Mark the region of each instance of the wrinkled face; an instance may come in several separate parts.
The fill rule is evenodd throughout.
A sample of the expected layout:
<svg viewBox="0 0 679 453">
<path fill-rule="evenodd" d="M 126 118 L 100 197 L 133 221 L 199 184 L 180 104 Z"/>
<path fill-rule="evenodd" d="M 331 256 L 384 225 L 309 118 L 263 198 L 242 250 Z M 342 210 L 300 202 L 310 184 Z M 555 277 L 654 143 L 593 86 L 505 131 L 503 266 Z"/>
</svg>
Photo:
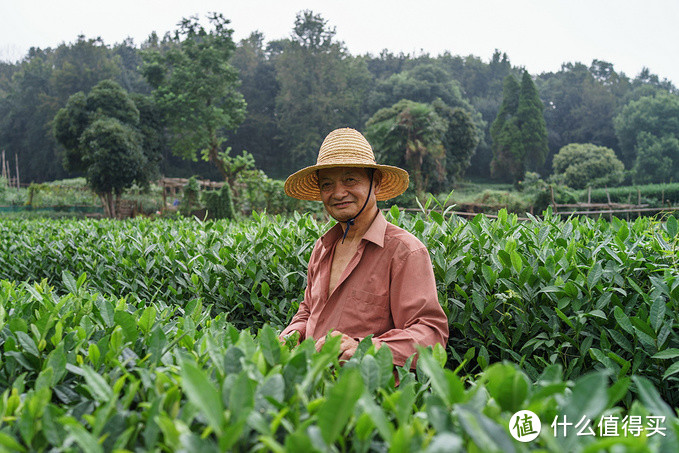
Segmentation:
<svg viewBox="0 0 679 453">
<path fill-rule="evenodd" d="M 340 222 L 346 221 L 357 215 L 363 206 L 368 196 L 370 185 L 370 176 L 366 168 L 336 167 L 338 168 L 322 169 L 318 171 L 319 186 L 321 198 L 328 213 L 336 220 Z M 370 210 L 372 205 L 376 203 L 375 193 L 379 188 L 379 175 L 376 171 L 374 178 L 375 182 L 366 210 Z"/>
</svg>

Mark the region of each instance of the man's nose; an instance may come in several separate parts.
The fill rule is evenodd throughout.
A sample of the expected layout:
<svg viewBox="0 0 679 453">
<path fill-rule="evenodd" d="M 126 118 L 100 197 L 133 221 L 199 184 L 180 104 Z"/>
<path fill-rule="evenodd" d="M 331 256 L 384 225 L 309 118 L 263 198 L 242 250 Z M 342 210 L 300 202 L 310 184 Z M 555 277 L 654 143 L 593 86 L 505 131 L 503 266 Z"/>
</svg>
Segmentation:
<svg viewBox="0 0 679 453">
<path fill-rule="evenodd" d="M 345 186 L 341 183 L 337 183 L 334 187 L 333 193 L 333 197 L 337 199 L 339 199 L 344 198 L 347 194 L 348 193 Z"/>
</svg>

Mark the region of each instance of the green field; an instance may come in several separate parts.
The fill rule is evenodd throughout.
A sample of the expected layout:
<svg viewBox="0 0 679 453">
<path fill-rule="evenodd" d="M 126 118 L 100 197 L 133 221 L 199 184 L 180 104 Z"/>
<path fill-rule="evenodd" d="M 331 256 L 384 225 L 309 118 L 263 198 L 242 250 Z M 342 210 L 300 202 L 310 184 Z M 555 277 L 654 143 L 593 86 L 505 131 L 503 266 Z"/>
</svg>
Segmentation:
<svg viewBox="0 0 679 453">
<path fill-rule="evenodd" d="M 679 303 L 678 226 L 674 216 L 661 223 L 645 217 L 634 222 L 546 217 L 522 222 L 502 211 L 495 221 L 480 215 L 469 221 L 433 212 L 427 218 L 391 210 L 387 218 L 418 236 L 430 249 L 441 304 L 449 317 L 451 337 L 447 347 L 421 352 L 417 371 L 396 369 L 401 383 L 395 387 L 390 354 L 386 347 L 376 351 L 365 341 L 354 358 L 342 366 L 337 361 L 338 344 L 330 340 L 319 354 L 308 341 L 296 347 L 278 344 L 277 333 L 290 319 L 303 295 L 306 266 L 314 240 L 328 227 L 306 216 L 276 217 L 255 214 L 249 220 L 197 222 L 189 219 L 79 220 L 0 220 L 0 447 L 10 451 L 197 451 L 530 451 L 605 451 L 673 451 L 678 447 L 679 365 Z M 512 413 L 528 408 L 541 418 L 542 432 L 534 442 L 520 443 L 510 436 Z M 565 417 L 575 424 L 583 417 L 590 420 L 595 436 L 555 433 L 550 424 Z M 652 431 L 646 422 L 662 416 L 662 434 Z M 628 432 L 630 420 L 644 422 L 639 436 Z M 605 425 L 619 435 L 605 437 L 600 430 Z"/>
</svg>

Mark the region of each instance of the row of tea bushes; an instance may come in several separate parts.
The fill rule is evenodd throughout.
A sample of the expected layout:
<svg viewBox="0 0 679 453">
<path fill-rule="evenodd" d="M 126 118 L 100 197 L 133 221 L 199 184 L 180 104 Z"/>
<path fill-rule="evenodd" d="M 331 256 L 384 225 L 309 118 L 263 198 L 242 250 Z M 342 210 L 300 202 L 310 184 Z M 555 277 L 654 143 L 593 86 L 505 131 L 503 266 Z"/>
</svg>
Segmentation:
<svg viewBox="0 0 679 453">
<path fill-rule="evenodd" d="M 319 353 L 309 340 L 295 347 L 278 343 L 275 330 L 265 324 L 256 335 L 230 325 L 222 314 L 215 317 L 199 298 L 183 305 L 106 296 L 88 289 L 90 283 L 83 275 L 76 279 L 65 272 L 62 283 L 73 291 L 60 296 L 43 284 L 0 282 L 0 449 L 6 451 L 235 451 L 426 451 L 430 452 L 481 451 L 521 452 L 537 449 L 555 451 L 597 451 L 618 446 L 626 451 L 673 451 L 678 444 L 679 420 L 648 380 L 637 376 L 610 384 L 608 372 L 592 372 L 572 381 L 563 379 L 560 365 L 547 366 L 535 381 L 510 363 L 496 363 L 477 376 L 465 376 L 444 367 L 444 349 L 421 350 L 416 373 L 398 367 L 399 386 L 395 386 L 389 348 L 375 349 L 365 340 L 354 357 L 343 365 L 337 361 L 338 343 L 330 339 Z M 540 416 L 542 431 L 531 443 L 520 443 L 510 435 L 512 413 L 525 408 Z M 566 432 L 549 427 L 555 420 L 576 422 L 587 419 L 594 436 L 579 436 L 574 427 Z M 643 420 L 637 432 L 626 430 L 626 420 Z M 626 397 L 632 402 L 627 411 L 615 405 Z M 656 419 L 656 431 L 646 421 Z"/>
<path fill-rule="evenodd" d="M 545 367 L 560 363 L 568 380 L 594 370 L 608 370 L 616 380 L 638 374 L 650 379 L 670 404 L 679 405 L 679 280 L 677 220 L 671 216 L 665 223 L 642 217 L 633 223 L 582 218 L 563 220 L 549 215 L 523 222 L 502 211 L 496 221 L 480 215 L 468 221 L 433 212 L 426 217 L 403 214 L 393 207 L 387 218 L 415 234 L 428 246 L 437 278 L 440 301 L 450 320 L 450 368 L 454 368 L 468 356 L 464 371 L 473 374 L 502 359 L 518 363 L 534 381 Z M 149 303 L 161 303 L 183 307 L 197 297 L 238 328 L 260 327 L 266 322 L 279 329 L 291 318 L 303 294 L 307 261 L 316 238 L 328 227 L 302 215 L 286 219 L 255 214 L 249 221 L 198 223 L 190 220 L 78 221 L 0 222 L 0 278 L 18 281 L 46 281 L 60 293 L 72 292 L 73 284 L 61 277 L 64 270 L 73 276 L 86 273 L 89 286 L 108 297 L 134 297 Z"/>
</svg>

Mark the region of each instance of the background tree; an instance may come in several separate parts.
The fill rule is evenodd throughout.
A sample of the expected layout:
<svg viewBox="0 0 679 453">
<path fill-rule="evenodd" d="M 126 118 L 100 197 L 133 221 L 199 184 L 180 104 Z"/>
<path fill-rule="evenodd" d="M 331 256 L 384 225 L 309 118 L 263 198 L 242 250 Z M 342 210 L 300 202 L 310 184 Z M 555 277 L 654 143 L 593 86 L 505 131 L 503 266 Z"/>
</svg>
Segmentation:
<svg viewBox="0 0 679 453">
<path fill-rule="evenodd" d="M 315 162 L 319 145 L 327 133 L 338 127 L 346 126 L 360 128 L 363 102 L 371 79 L 364 61 L 350 56 L 341 42 L 335 41 L 335 29 L 328 26 L 326 21 L 319 15 L 307 10 L 297 14 L 291 39 L 282 43 L 283 49 L 275 58 L 276 73 L 280 89 L 276 101 L 276 117 L 282 148 L 287 151 L 285 172 L 289 174 L 292 169 Z"/>
<path fill-rule="evenodd" d="M 445 150 L 445 162 L 446 178 L 449 185 L 459 181 L 471 164 L 471 160 L 481 139 L 483 132 L 476 127 L 470 114 L 464 109 L 459 107 L 451 108 L 438 98 L 431 104 L 437 114 L 447 125 L 445 132 L 442 138 L 442 143 Z"/>
<path fill-rule="evenodd" d="M 382 109 L 375 114 L 366 124 L 365 136 L 375 149 L 379 161 L 405 168 L 411 174 L 417 195 L 421 195 L 429 188 L 430 184 L 445 181 L 445 163 L 446 153 L 442 140 L 447 128 L 446 121 L 439 116 L 431 105 L 405 100 L 401 100 L 390 108 Z"/>
<path fill-rule="evenodd" d="M 516 117 L 521 134 L 521 138 L 525 155 L 524 168 L 530 171 L 538 172 L 542 167 L 545 162 L 548 152 L 547 133 L 545 121 L 543 114 L 544 107 L 542 102 L 539 97 L 537 90 L 529 73 L 524 71 L 520 87 L 519 100 Z"/>
<path fill-rule="evenodd" d="M 612 64 L 599 60 L 594 60 L 590 67 L 580 63 L 572 63 L 564 64 L 559 72 L 540 75 L 536 81 L 541 98 L 545 104 L 544 115 L 548 131 L 549 153 L 546 160 L 546 167 L 550 166 L 551 158 L 564 146 L 570 143 L 590 143 L 618 150 L 618 142 L 613 126 L 613 118 L 621 103 L 621 96 L 629 89 L 630 83 L 626 77 L 615 72 Z"/>
<path fill-rule="evenodd" d="M 130 187 L 135 183 L 144 184 L 148 182 L 148 175 L 144 174 L 148 161 L 142 149 L 142 141 L 140 135 L 136 129 L 112 117 L 101 117 L 90 124 L 80 137 L 81 147 L 85 152 L 81 161 L 86 165 L 86 177 L 89 187 L 103 199 L 105 213 L 110 217 L 116 217 L 119 198 L 125 189 Z"/>
<path fill-rule="evenodd" d="M 231 63 L 238 71 L 242 82 L 240 88 L 247 105 L 247 114 L 243 122 L 235 132 L 230 141 L 232 148 L 237 151 L 247 149 L 253 156 L 259 168 L 263 169 L 268 175 L 280 178 L 286 176 L 281 170 L 284 155 L 278 138 L 279 132 L 275 116 L 276 100 L 279 90 L 274 62 L 274 53 L 266 49 L 264 37 L 260 32 L 253 32 L 250 36 L 239 43 L 231 59 Z"/>
<path fill-rule="evenodd" d="M 209 16 L 210 29 L 203 27 L 196 17 L 182 20 L 179 27 L 172 36 L 167 34 L 162 45 L 151 46 L 145 52 L 143 73 L 151 86 L 156 103 L 164 114 L 165 121 L 170 133 L 170 144 L 173 152 L 186 159 L 197 160 L 199 155 L 217 168 L 224 179 L 228 178 L 225 162 L 227 155 L 224 151 L 226 131 L 235 129 L 243 120 L 245 115 L 245 103 L 242 96 L 237 90 L 239 83 L 237 71 L 228 63 L 235 47 L 232 37 L 233 31 L 227 27 L 230 22 L 220 14 L 214 13 Z"/>
<path fill-rule="evenodd" d="M 158 150 L 156 139 L 158 131 L 153 128 L 154 122 L 146 118 L 152 108 L 146 103 L 140 100 L 145 119 L 140 122 L 140 111 L 124 89 L 114 81 L 101 81 L 86 95 L 80 91 L 70 97 L 65 107 L 59 110 L 54 119 L 53 133 L 56 139 L 66 150 L 64 165 L 71 170 L 85 172 L 88 184 L 92 190 L 101 197 L 107 216 L 116 217 L 118 200 L 123 191 L 134 183 L 144 186 L 157 176 Z"/>
<path fill-rule="evenodd" d="M 588 186 L 594 187 L 613 186 L 619 184 L 623 179 L 624 165 L 616 156 L 612 149 L 592 144 L 569 144 L 564 147 L 555 155 L 552 163 L 553 167 L 553 179 L 574 189 L 582 189 Z"/>
<path fill-rule="evenodd" d="M 635 149 L 636 157 L 634 168 L 634 183 L 662 183 L 677 182 L 679 179 L 679 137 L 671 135 L 666 135 L 659 137 L 655 136 L 648 132 L 640 132 L 637 136 L 637 144 Z"/>
<path fill-rule="evenodd" d="M 490 130 L 492 141 L 493 159 L 491 163 L 491 173 L 494 178 L 503 180 L 516 181 L 520 180 L 524 173 L 523 162 L 525 154 L 516 116 L 518 111 L 520 92 L 520 87 L 513 75 L 508 75 L 504 82 L 502 103 L 495 120 L 492 124 Z"/>
<path fill-rule="evenodd" d="M 621 153 L 621 158 L 627 167 L 631 167 L 635 165 L 637 157 L 637 149 L 640 134 L 645 133 L 660 139 L 666 136 L 679 138 L 679 96 L 665 93 L 658 93 L 658 95 L 643 97 L 626 105 L 615 118 L 614 125 L 620 143 Z"/>
</svg>

